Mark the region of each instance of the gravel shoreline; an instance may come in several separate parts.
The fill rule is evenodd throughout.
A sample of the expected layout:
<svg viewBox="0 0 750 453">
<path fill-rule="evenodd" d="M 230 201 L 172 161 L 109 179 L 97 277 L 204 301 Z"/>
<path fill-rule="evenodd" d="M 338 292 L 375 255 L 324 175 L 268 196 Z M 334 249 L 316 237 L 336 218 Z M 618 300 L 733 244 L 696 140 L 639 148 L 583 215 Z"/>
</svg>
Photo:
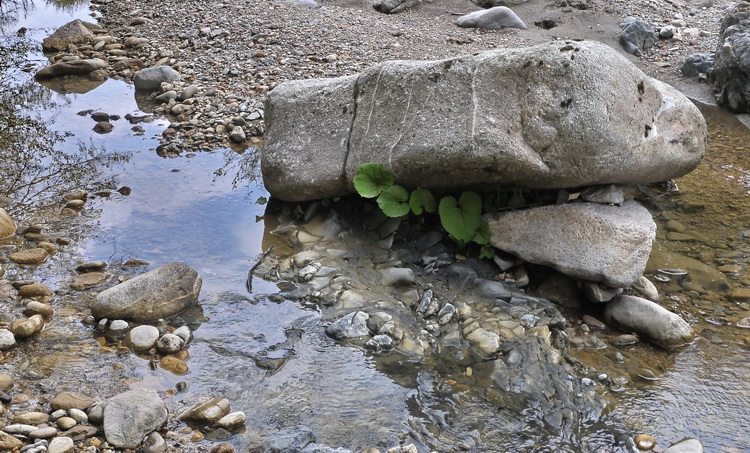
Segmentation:
<svg viewBox="0 0 750 453">
<path fill-rule="evenodd" d="M 193 0 L 166 0 L 157 4 L 140 0 L 117 1 L 95 0 L 95 7 L 102 15 L 100 22 L 108 34 L 125 43 L 126 56 L 106 56 L 110 62 L 138 58 L 142 67 L 168 65 L 177 69 L 183 77 L 174 90 L 191 85 L 198 86 L 198 95 L 175 108 L 179 101 L 153 107 L 156 114 L 171 114 L 174 121 L 162 139 L 165 155 L 176 155 L 185 150 L 233 146 L 228 133 L 237 125 L 242 126 L 248 139 L 238 146 L 261 145 L 264 131 L 262 119 L 265 94 L 278 84 L 293 79 L 343 76 L 357 73 L 380 61 L 396 59 L 443 59 L 495 48 L 528 46 L 555 39 L 595 39 L 616 48 L 649 75 L 674 85 L 691 97 L 705 103 L 712 103 L 711 86 L 680 76 L 679 69 L 686 56 L 695 53 L 714 53 L 720 22 L 730 2 L 726 0 L 707 0 L 694 4 L 676 0 L 638 0 L 632 2 L 591 0 L 574 3 L 564 0 L 544 4 L 534 0 L 512 8 L 528 26 L 526 30 L 506 29 L 491 31 L 459 28 L 452 23 L 458 15 L 480 9 L 472 3 L 453 0 L 433 0 L 396 15 L 377 13 L 366 0 L 345 1 L 341 0 L 323 1 L 321 8 L 313 9 L 283 1 L 233 0 L 210 4 Z M 619 24 L 626 16 L 634 16 L 649 23 L 656 30 L 668 25 L 677 26 L 674 38 L 661 40 L 641 57 L 626 54 L 618 42 Z M 137 69 L 137 65 L 115 75 L 128 80 Z M 127 38 L 140 42 L 134 46 L 128 46 Z"/>
</svg>

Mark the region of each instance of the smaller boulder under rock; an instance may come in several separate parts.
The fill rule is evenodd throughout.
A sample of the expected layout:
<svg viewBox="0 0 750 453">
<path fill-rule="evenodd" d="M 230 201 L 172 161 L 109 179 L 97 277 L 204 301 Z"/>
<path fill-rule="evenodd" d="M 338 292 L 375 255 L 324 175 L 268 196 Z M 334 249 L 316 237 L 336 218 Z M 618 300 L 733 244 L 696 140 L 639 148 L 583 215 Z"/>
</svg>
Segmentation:
<svg viewBox="0 0 750 453">
<path fill-rule="evenodd" d="M 174 82 L 180 80 L 180 73 L 174 69 L 168 66 L 158 66 L 156 67 L 142 69 L 134 74 L 133 81 L 136 91 L 153 91 L 159 89 L 162 82 Z"/>
<path fill-rule="evenodd" d="M 514 254 L 530 262 L 551 267 L 567 275 L 584 280 L 604 283 L 613 288 L 629 287 L 643 274 L 656 234 L 656 226 L 648 210 L 633 200 L 628 200 L 619 207 L 586 202 L 552 205 L 485 215 L 491 232 L 490 244 L 497 248 Z"/>
<path fill-rule="evenodd" d="M 658 36 L 652 27 L 647 23 L 633 17 L 627 17 L 620 25 L 622 31 L 619 38 L 619 42 L 627 52 L 636 56 L 640 56 L 642 51 L 646 51 L 656 43 Z"/>
<path fill-rule="evenodd" d="M 497 6 L 484 10 L 476 11 L 458 18 L 454 23 L 460 27 L 467 28 L 476 28 L 492 30 L 503 28 L 516 28 L 525 29 L 527 28 L 523 21 L 509 8 L 504 6 Z"/>
<path fill-rule="evenodd" d="M 686 345 L 694 341 L 694 333 L 690 325 L 678 315 L 649 300 L 634 296 L 620 295 L 605 305 L 604 315 L 606 322 L 614 324 L 625 330 L 635 332 L 662 347 L 669 349 Z"/>
</svg>

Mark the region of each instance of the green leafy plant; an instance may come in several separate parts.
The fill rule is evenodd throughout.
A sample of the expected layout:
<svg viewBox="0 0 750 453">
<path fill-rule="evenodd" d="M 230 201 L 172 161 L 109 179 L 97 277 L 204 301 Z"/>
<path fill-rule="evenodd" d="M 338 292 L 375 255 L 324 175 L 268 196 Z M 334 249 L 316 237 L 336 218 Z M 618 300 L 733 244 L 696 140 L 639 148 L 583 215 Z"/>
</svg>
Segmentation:
<svg viewBox="0 0 750 453">
<path fill-rule="evenodd" d="M 489 245 L 490 233 L 489 226 L 482 218 L 483 200 L 476 192 L 464 191 L 457 200 L 454 196 L 445 196 L 438 203 L 430 190 L 418 186 L 410 195 L 407 189 L 394 183 L 393 174 L 380 163 L 371 162 L 360 165 L 354 178 L 354 189 L 364 198 L 375 198 L 382 212 L 390 217 L 403 217 L 411 212 L 416 215 L 438 212 L 441 224 L 453 239 L 462 245 L 472 242 L 481 245 L 480 258 L 491 258 L 494 254 L 494 249 Z"/>
</svg>

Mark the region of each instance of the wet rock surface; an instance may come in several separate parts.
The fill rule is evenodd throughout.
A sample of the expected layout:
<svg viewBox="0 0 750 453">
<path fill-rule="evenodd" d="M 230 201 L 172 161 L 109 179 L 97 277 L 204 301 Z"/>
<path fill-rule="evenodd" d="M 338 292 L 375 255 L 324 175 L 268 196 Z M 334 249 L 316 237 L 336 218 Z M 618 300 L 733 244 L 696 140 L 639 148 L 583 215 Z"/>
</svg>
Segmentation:
<svg viewBox="0 0 750 453">
<path fill-rule="evenodd" d="M 669 86 L 647 76 L 610 47 L 590 41 L 565 41 L 525 48 L 497 50 L 466 57 L 439 61 L 385 62 L 354 77 L 287 82 L 269 93 L 266 109 L 267 133 L 261 161 L 265 186 L 273 196 L 291 202 L 350 194 L 358 166 L 367 162 L 380 162 L 393 173 L 396 182 L 409 187 L 424 186 L 433 190 L 485 184 L 515 185 L 535 189 L 559 189 L 606 183 L 639 184 L 663 181 L 686 173 L 696 167 L 704 155 L 706 141 L 705 122 L 696 107 L 687 98 Z M 600 113 L 611 112 L 606 121 Z M 604 94 L 618 92 L 616 98 Z"/>
<path fill-rule="evenodd" d="M 195 304 L 199 295 L 202 281 L 197 272 L 183 263 L 170 263 L 115 286 L 98 294 L 91 308 L 92 315 L 97 318 L 123 318 L 143 322 L 151 322 L 174 315 Z"/>
</svg>

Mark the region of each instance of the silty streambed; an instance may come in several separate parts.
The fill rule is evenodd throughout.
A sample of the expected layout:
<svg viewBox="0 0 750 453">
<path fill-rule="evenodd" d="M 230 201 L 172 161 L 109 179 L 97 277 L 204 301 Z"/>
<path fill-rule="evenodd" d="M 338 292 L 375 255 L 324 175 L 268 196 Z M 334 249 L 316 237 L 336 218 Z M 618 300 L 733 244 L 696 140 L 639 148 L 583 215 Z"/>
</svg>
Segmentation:
<svg viewBox="0 0 750 453">
<path fill-rule="evenodd" d="M 643 432 L 652 434 L 663 446 L 687 436 L 699 438 L 708 451 L 750 450 L 747 331 L 734 325 L 750 313 L 744 299 L 733 300 L 704 280 L 700 270 L 658 284 L 667 307 L 683 314 L 702 337 L 685 351 L 668 355 L 644 343 L 622 352 L 633 371 L 612 359 L 619 350 L 575 351 L 571 355 L 602 375 L 628 377 L 619 388 L 600 391 L 611 406 L 599 418 L 552 434 L 547 426 L 532 424 L 516 407 L 500 408 L 501 399 L 485 391 L 481 377 L 468 378 L 465 369 L 441 367 L 440 363 L 415 363 L 372 354 L 358 347 L 338 345 L 323 332 L 326 322 L 316 304 L 277 298 L 278 285 L 255 277 L 252 295 L 245 288 L 248 269 L 269 246 L 276 245 L 274 253 L 292 253 L 268 233 L 277 225 L 264 215 L 262 183 L 244 176 L 253 166 L 253 148 L 240 155 L 228 149 L 165 160 L 155 155 L 156 137 L 168 123 L 162 119 L 138 124 L 145 130 L 140 136 L 124 120 L 114 121 L 115 131 L 102 136 L 91 131 L 94 121 L 76 113 L 86 110 L 142 116 L 129 85 L 111 80 L 84 94 L 60 94 L 38 85 L 20 63 L 2 79 L 16 94 L 5 93 L 2 101 L 19 115 L 39 117 L 46 127 L 35 130 L 43 138 L 57 131 L 65 135 L 42 160 L 65 176 L 58 186 L 108 192 L 109 196 L 92 197 L 77 220 L 52 221 L 59 208 L 34 210 L 40 196 L 29 195 L 28 204 L 9 208 L 18 220 L 43 223 L 74 240 L 44 266 L 22 269 L 5 263 L 7 279 L 34 278 L 56 290 L 55 314 L 44 332 L 6 356 L 0 371 L 15 376 L 18 389 L 32 396 L 30 407 L 61 390 L 78 390 L 104 398 L 126 388 L 156 387 L 174 414 L 206 397 L 222 396 L 250 416 L 246 428 L 229 439 L 241 452 L 281 428 L 303 424 L 312 428 L 321 444 L 355 450 L 374 446 L 386 448 L 404 441 L 441 451 L 472 449 L 476 451 L 594 450 L 623 441 L 621 437 Z M 69 290 L 67 283 L 79 261 L 106 260 L 115 276 L 138 273 L 118 265 L 129 258 L 145 259 L 155 266 L 171 261 L 183 261 L 200 272 L 204 280 L 200 308 L 172 322 L 197 326 L 187 375 L 178 376 L 149 366 L 149 361 L 98 343 L 91 328 L 81 324 L 91 293 Z M 679 193 L 650 190 L 640 198 L 652 211 L 660 227 L 659 246 L 723 270 L 732 290 L 746 286 L 745 263 L 749 168 L 742 154 L 749 134 L 733 117 L 710 115 L 711 139 L 708 157 L 697 171 L 678 181 Z M 88 16 L 86 4 L 66 6 L 27 4 L 29 15 L 4 26 L 5 40 L 36 43 L 65 21 Z M 64 166 L 59 156 L 74 156 L 84 151 L 101 155 L 105 167 Z M 666 221 L 677 221 L 692 238 L 667 236 Z M 43 57 L 38 52 L 20 53 L 21 57 L 37 64 Z M 127 197 L 113 190 L 125 185 L 133 190 Z M 185 392 L 173 392 L 179 382 L 189 383 Z M 14 36 L 21 26 L 29 29 L 23 38 Z M 6 194 L 20 202 L 22 191 Z M 278 369 L 268 366 L 275 360 L 284 361 Z M 183 428 L 179 422 L 170 422 L 170 428 Z"/>
</svg>

